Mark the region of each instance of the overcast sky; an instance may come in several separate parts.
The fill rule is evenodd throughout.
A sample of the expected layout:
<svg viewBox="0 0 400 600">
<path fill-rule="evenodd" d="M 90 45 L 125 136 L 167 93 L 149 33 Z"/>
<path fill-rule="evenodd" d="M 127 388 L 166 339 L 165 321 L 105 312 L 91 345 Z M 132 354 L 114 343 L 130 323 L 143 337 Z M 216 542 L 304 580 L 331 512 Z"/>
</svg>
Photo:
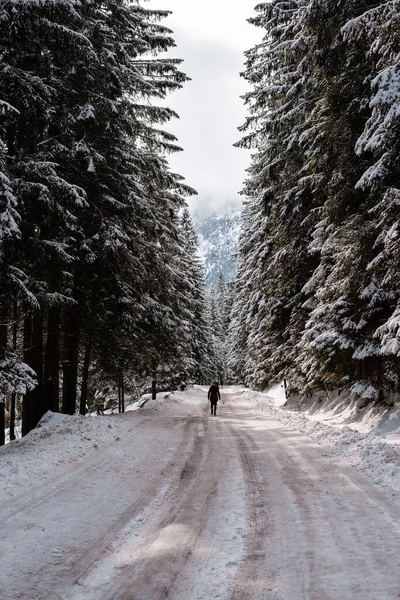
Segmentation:
<svg viewBox="0 0 400 600">
<path fill-rule="evenodd" d="M 170 96 L 167 104 L 180 115 L 180 119 L 169 123 L 168 130 L 176 134 L 184 151 L 170 159 L 172 169 L 185 177 L 188 184 L 198 190 L 199 196 L 190 202 L 191 208 L 207 211 L 213 208 L 220 209 L 239 200 L 238 195 L 246 175 L 245 170 L 249 163 L 249 154 L 243 150 L 233 148 L 233 144 L 241 138 L 237 129 L 244 121 L 246 113 L 240 95 L 247 91 L 247 85 L 239 75 L 243 68 L 244 59 L 243 52 L 259 41 L 261 34 L 256 28 L 248 24 L 246 19 L 253 15 L 256 0 L 207 0 L 150 0 L 145 6 L 169 10 L 174 12 L 163 23 L 173 30 L 177 46 L 170 55 L 185 59 L 183 69 L 192 80 L 185 85 L 183 89 Z"/>
</svg>

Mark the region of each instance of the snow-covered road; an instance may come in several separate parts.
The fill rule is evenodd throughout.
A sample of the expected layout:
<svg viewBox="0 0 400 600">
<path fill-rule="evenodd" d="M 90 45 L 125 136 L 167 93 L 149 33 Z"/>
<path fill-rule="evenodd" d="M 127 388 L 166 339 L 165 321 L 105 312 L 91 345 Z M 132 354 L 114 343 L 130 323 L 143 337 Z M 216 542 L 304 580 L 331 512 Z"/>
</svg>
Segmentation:
<svg viewBox="0 0 400 600">
<path fill-rule="evenodd" d="M 74 460 L 68 460 L 46 472 L 42 457 L 57 433 L 37 434 L 36 448 L 42 452 L 41 471 L 37 466 L 35 483 L 19 475 L 29 454 L 11 446 L 0 456 L 15 471 L 16 490 L 9 484 L 0 504 L 0 599 L 53 600 L 212 600 L 392 600 L 400 598 L 400 501 L 369 483 L 365 476 L 331 456 L 304 436 L 289 429 L 234 388 L 224 390 L 217 418 L 209 415 L 204 390 L 197 389 L 173 396 L 161 405 L 125 415 L 99 418 L 98 422 L 112 429 L 113 441 L 103 442 Z M 64 444 L 73 434 L 60 424 L 57 431 Z"/>
</svg>

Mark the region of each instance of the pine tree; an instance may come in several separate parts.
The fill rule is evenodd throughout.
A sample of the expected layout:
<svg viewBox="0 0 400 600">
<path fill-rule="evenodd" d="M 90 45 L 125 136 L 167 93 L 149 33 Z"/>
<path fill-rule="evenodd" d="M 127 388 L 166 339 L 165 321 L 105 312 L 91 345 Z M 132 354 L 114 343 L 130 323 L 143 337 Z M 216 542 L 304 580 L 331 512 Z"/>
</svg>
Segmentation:
<svg viewBox="0 0 400 600">
<path fill-rule="evenodd" d="M 299 363 L 306 386 L 352 386 L 358 392 L 370 394 L 374 373 L 379 378 L 380 366 L 376 362 L 376 348 L 371 335 L 381 311 L 368 296 L 368 291 L 374 288 L 374 280 L 366 270 L 370 257 L 370 249 L 373 245 L 372 225 L 369 213 L 370 204 L 357 183 L 365 167 L 353 150 L 367 119 L 368 77 L 371 70 L 371 63 L 366 57 L 366 48 L 364 39 L 357 44 L 350 44 L 341 33 L 341 26 L 360 9 L 360 2 L 342 4 L 339 11 L 335 3 L 318 1 L 311 4 L 307 24 L 315 40 L 315 66 L 321 97 L 316 107 L 316 116 L 321 125 L 321 139 L 310 145 L 310 155 L 314 165 L 319 169 L 319 184 L 316 191 L 323 202 L 310 251 L 317 254 L 320 262 L 306 286 L 310 299 L 307 305 L 311 311 L 300 346 Z"/>
<path fill-rule="evenodd" d="M 370 115 L 356 144 L 356 154 L 364 159 L 365 169 L 356 186 L 369 196 L 369 211 L 372 221 L 367 270 L 371 282 L 364 288 L 364 296 L 368 300 L 375 317 L 372 321 L 366 345 L 373 350 L 378 378 L 374 382 L 382 396 L 384 389 L 390 393 L 399 389 L 400 377 L 396 359 L 399 351 L 397 337 L 398 327 L 400 281 L 398 274 L 399 245 L 398 240 L 399 221 L 398 216 L 399 199 L 398 160 L 400 151 L 398 114 L 400 102 L 399 60 L 397 42 L 399 17 L 395 2 L 381 2 L 345 23 L 342 34 L 353 45 L 364 44 L 372 67 L 368 78 L 371 86 L 371 95 L 369 103 Z"/>
<path fill-rule="evenodd" d="M 27 432 L 48 408 L 44 382 L 44 323 L 47 319 L 47 311 L 69 300 L 62 295 L 60 277 L 71 259 L 67 242 L 69 233 L 76 224 L 70 208 L 84 201 L 84 193 L 61 177 L 58 166 L 46 150 L 45 143 L 58 117 L 55 109 L 58 93 L 61 87 L 59 74 L 55 72 L 52 57 L 61 50 L 71 57 L 71 49 L 89 44 L 73 30 L 77 20 L 72 3 L 62 2 L 55 8 L 30 2 L 13 3 L 5 1 L 2 5 L 4 17 L 1 24 L 2 66 L 0 88 L 5 101 L 16 109 L 8 113 L 3 121 L 7 167 L 13 182 L 21 222 L 20 227 L 21 235 L 15 239 L 10 251 L 21 274 L 18 296 L 25 313 L 24 359 L 35 371 L 39 385 L 25 395 L 23 432 Z M 11 256 L 6 264 L 14 264 Z"/>
<path fill-rule="evenodd" d="M 308 42 L 302 30 L 305 8 L 302 2 L 274 2 L 257 6 L 258 15 L 250 22 L 266 31 L 263 42 L 248 52 L 245 76 L 254 89 L 246 95 L 245 100 L 249 107 L 250 115 L 242 129 L 247 134 L 238 145 L 242 147 L 256 148 L 244 192 L 248 199 L 248 209 L 244 213 L 239 279 L 246 281 L 247 293 L 238 291 L 243 313 L 240 337 L 246 338 L 244 373 L 246 382 L 257 387 L 264 387 L 290 365 L 293 358 L 292 349 L 296 341 L 296 330 L 301 328 L 301 320 L 295 308 L 303 301 L 301 291 L 313 262 L 307 256 L 307 239 L 310 227 L 308 219 L 313 201 L 312 187 L 314 179 L 304 155 L 304 145 L 309 134 L 307 119 L 315 103 L 313 87 L 309 85 L 309 72 L 306 61 Z M 237 330 L 239 322 L 234 310 L 232 329 Z"/>
<path fill-rule="evenodd" d="M 228 333 L 228 350 L 227 355 L 229 379 L 238 382 L 244 382 L 251 385 L 247 363 L 249 358 L 248 345 L 248 340 L 256 310 L 258 313 L 260 308 L 257 300 L 262 289 L 262 268 L 265 264 L 265 259 L 268 255 L 269 248 L 266 242 L 268 238 L 267 220 L 264 215 L 260 223 L 260 214 L 263 215 L 262 208 L 257 197 L 250 198 L 245 202 L 242 214 L 242 226 L 239 244 L 238 270 L 235 284 L 234 299 L 230 317 L 230 323 Z"/>
<path fill-rule="evenodd" d="M 133 367 L 138 372 L 158 370 L 168 357 L 184 356 L 182 341 L 189 334 L 178 292 L 183 272 L 176 268 L 181 250 L 178 213 L 186 195 L 194 192 L 169 170 L 165 154 L 179 150 L 174 137 L 159 127 L 176 114 L 169 109 L 154 105 L 170 91 L 180 88 L 187 77 L 179 71 L 179 60 L 151 58 L 174 45 L 171 32 L 159 23 L 166 11 L 152 11 L 117 0 L 98 6 L 91 3 L 60 2 L 56 6 L 3 2 L 1 88 L 7 113 L 0 132 L 6 142 L 2 148 L 16 200 L 7 195 L 8 216 L 17 208 L 21 220 L 20 233 L 13 238 L 6 261 L 7 269 L 15 256 L 19 289 L 19 300 L 25 311 L 24 342 L 26 362 L 35 370 L 39 386 L 25 396 L 23 432 L 28 433 L 46 409 L 58 410 L 59 376 L 61 365 L 63 373 L 62 411 L 72 413 L 76 410 L 78 388 L 81 381 L 81 412 L 85 412 L 90 366 L 94 360 L 114 379 L 123 380 L 125 371 Z M 102 359 L 111 348 L 112 360 Z"/>
<path fill-rule="evenodd" d="M 205 286 L 205 279 L 204 268 L 198 252 L 198 241 L 188 209 L 184 209 L 182 216 L 181 223 L 184 248 L 186 292 L 189 312 L 188 316 L 190 332 L 190 342 L 188 353 L 192 364 L 188 367 L 187 378 L 193 378 L 198 384 L 212 379 L 214 366 L 214 354 L 210 347 L 212 336 L 211 324 L 208 319 L 207 302 Z"/>
<path fill-rule="evenodd" d="M 161 11 L 147 11 L 139 6 L 110 2 L 110 12 L 95 14 L 93 25 L 93 46 L 102 57 L 97 75 L 90 69 L 80 74 L 79 87 L 85 89 L 91 88 L 92 97 L 85 99 L 80 113 L 83 117 L 76 134 L 78 138 L 70 147 L 71 161 L 87 164 L 80 185 L 87 190 L 88 207 L 83 209 L 79 223 L 85 223 L 83 240 L 78 240 L 78 247 L 83 251 L 78 262 L 79 270 L 75 274 L 75 295 L 94 298 L 104 317 L 99 333 L 100 355 L 104 355 L 110 340 L 115 340 L 115 356 L 110 367 L 113 372 L 126 371 L 134 358 L 137 371 L 152 376 L 171 370 L 168 358 L 179 353 L 185 327 L 177 303 L 179 283 L 172 266 L 179 251 L 177 214 L 184 202 L 184 196 L 193 193 L 178 177 L 170 172 L 164 154 L 178 150 L 174 137 L 155 126 L 167 121 L 174 115 L 172 111 L 152 105 L 152 100 L 164 98 L 167 92 L 180 87 L 186 78 L 177 68 L 181 61 L 142 58 L 166 49 L 174 44 L 169 31 L 156 22 L 166 15 Z M 72 309 L 67 334 L 72 343 L 65 359 L 65 383 L 72 382 L 64 392 L 66 410 L 73 410 L 76 402 L 77 367 L 81 333 L 87 344 L 91 344 L 91 332 L 83 331 L 82 322 L 93 322 L 95 317 L 89 303 L 89 317 Z M 86 275 L 82 268 L 86 261 L 97 274 L 94 289 L 85 289 Z M 99 19 L 105 19 L 104 36 L 98 34 Z M 97 82 L 97 89 L 93 89 L 92 78 Z M 123 33 L 119 20 L 125 24 Z M 121 47 L 121 33 L 125 42 Z M 83 128 L 85 142 L 81 141 Z"/>
<path fill-rule="evenodd" d="M 245 77 L 254 87 L 245 97 L 251 113 L 242 130 L 247 133 L 239 145 L 256 149 L 244 192 L 248 198 L 244 216 L 240 252 L 239 270 L 230 330 L 231 363 L 237 374 L 253 386 L 264 388 L 276 379 L 289 376 L 293 385 L 304 391 L 314 387 L 346 385 L 367 398 L 379 396 L 384 376 L 379 346 L 374 336 L 386 335 L 388 328 L 382 324 L 396 293 L 385 289 L 376 251 L 385 234 L 376 240 L 373 196 L 366 193 L 370 173 L 366 156 L 361 149 L 377 121 L 368 108 L 369 82 L 376 87 L 378 81 L 373 72 L 372 50 L 368 53 L 367 33 L 374 39 L 371 48 L 387 48 L 389 36 L 377 37 L 368 11 L 341 30 L 348 20 L 367 8 L 367 3 L 334 3 L 329 0 L 313 0 L 307 4 L 299 2 L 261 4 L 257 7 L 258 15 L 250 21 L 267 31 L 263 43 L 248 52 Z"/>
</svg>

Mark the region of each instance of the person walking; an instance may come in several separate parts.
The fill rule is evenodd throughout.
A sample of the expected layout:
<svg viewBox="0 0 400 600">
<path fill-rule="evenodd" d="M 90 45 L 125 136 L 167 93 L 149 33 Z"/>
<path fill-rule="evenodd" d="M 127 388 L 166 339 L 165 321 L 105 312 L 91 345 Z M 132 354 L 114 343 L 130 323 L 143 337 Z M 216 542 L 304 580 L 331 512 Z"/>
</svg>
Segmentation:
<svg viewBox="0 0 400 600">
<path fill-rule="evenodd" d="M 211 404 L 211 415 L 216 415 L 216 411 L 218 400 L 221 398 L 218 383 L 214 382 L 211 386 L 208 392 L 208 399 L 210 400 Z"/>
</svg>

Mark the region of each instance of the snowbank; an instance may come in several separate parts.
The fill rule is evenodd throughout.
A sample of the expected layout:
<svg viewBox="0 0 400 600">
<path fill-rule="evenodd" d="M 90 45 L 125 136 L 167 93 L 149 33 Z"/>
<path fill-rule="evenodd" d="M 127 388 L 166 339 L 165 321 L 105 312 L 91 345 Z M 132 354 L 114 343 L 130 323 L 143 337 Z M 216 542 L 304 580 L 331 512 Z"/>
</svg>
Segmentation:
<svg viewBox="0 0 400 600">
<path fill-rule="evenodd" d="M 141 408 L 148 402 L 153 399 L 152 398 L 152 393 L 148 393 L 141 396 L 140 400 L 137 407 Z M 156 400 L 159 401 L 163 399 L 167 399 L 174 393 L 170 391 L 163 391 L 165 392 L 160 392 L 156 394 Z"/>
<path fill-rule="evenodd" d="M 90 415 L 84 416 L 47 412 L 42 418 L 37 427 L 26 436 L 0 447 L 0 503 L 11 497 L 27 492 L 50 476 L 57 476 L 58 468 L 64 465 L 76 466 L 86 455 L 96 453 L 100 456 L 102 449 L 114 443 L 117 451 L 122 438 L 131 437 L 132 430 L 145 418 L 150 414 L 156 415 L 164 411 L 164 405 L 167 397 L 169 403 L 180 405 L 185 399 L 185 393 L 176 392 L 171 396 L 170 391 L 157 394 L 157 399 L 148 403 L 139 410 L 138 404 L 129 405 L 125 414 Z"/>
<path fill-rule="evenodd" d="M 338 399 L 321 402 L 317 399 L 311 399 L 300 409 L 294 410 L 291 402 L 287 404 L 283 387 L 278 384 L 265 393 L 260 393 L 244 388 L 234 387 L 221 389 L 224 399 L 248 403 L 261 417 L 272 418 L 307 436 L 320 445 L 324 452 L 328 452 L 349 463 L 366 474 L 374 483 L 385 486 L 394 492 L 400 490 L 400 408 L 378 414 L 367 408 L 361 411 L 354 405 L 338 404 Z M 16 440 L 0 449 L 0 467 L 1 473 L 0 502 L 23 493 L 28 493 L 31 488 L 50 476 L 57 476 L 58 468 L 67 465 L 73 467 L 82 461 L 85 455 L 96 453 L 101 461 L 102 449 L 113 443 L 117 451 L 123 439 L 131 438 L 133 429 L 151 414 L 165 414 L 166 404 L 178 414 L 201 414 L 203 404 L 199 402 L 199 393 L 185 392 L 176 392 L 166 400 L 164 392 L 158 395 L 157 400 L 148 402 L 140 411 L 136 403 L 128 413 L 100 416 L 72 416 L 48 413 L 43 417 L 38 428 L 24 438 Z M 207 389 L 199 388 L 205 403 Z"/>
<path fill-rule="evenodd" d="M 96 416 L 67 415 L 49 412 L 42 418 L 37 428 L 24 437 L 11 442 L 0 448 L 0 468 L 1 472 L 0 503 L 7 498 L 17 495 L 35 485 L 45 478 L 50 474 L 55 476 L 58 467 L 67 464 L 75 465 L 80 459 L 89 453 L 100 453 L 101 449 L 112 444 L 118 444 L 120 440 L 125 434 L 129 434 L 136 425 L 149 411 L 155 413 L 162 410 L 162 400 L 152 401 L 146 408 L 145 412 L 136 410 L 123 414 Z"/>
<path fill-rule="evenodd" d="M 269 398 L 273 401 L 274 406 L 278 407 L 282 407 L 286 405 L 287 401 L 286 394 L 283 383 L 275 385 L 269 389 L 267 393 Z"/>
<path fill-rule="evenodd" d="M 36 428 L 51 427 L 61 424 L 65 421 L 70 419 L 70 416 L 62 413 L 55 413 L 49 410 L 42 418 Z"/>
<path fill-rule="evenodd" d="M 113 442 L 118 438 L 121 428 L 126 426 L 122 419 L 118 419 L 118 415 L 111 417 L 84 417 L 77 415 L 72 416 L 47 413 L 43 418 L 38 427 L 23 438 L 14 441 L 0 448 L 1 476 L 0 503 L 4 496 L 10 496 L 20 493 L 21 488 L 25 489 L 36 484 L 44 475 L 53 471 L 59 466 L 66 463 L 76 461 L 91 451 L 96 452 L 100 448 Z"/>
<path fill-rule="evenodd" d="M 251 392 L 251 398 L 256 397 L 260 409 L 269 412 L 275 418 L 289 427 L 302 433 L 315 441 L 326 450 L 344 459 L 366 475 L 376 484 L 385 486 L 394 491 L 400 491 L 400 409 L 398 408 L 379 412 L 370 408 L 360 410 L 354 402 L 349 404 L 348 399 L 329 398 L 324 402 L 317 398 L 302 403 L 301 409 L 293 410 L 292 403 L 283 407 L 282 388 L 278 385 L 263 393 Z"/>
</svg>

